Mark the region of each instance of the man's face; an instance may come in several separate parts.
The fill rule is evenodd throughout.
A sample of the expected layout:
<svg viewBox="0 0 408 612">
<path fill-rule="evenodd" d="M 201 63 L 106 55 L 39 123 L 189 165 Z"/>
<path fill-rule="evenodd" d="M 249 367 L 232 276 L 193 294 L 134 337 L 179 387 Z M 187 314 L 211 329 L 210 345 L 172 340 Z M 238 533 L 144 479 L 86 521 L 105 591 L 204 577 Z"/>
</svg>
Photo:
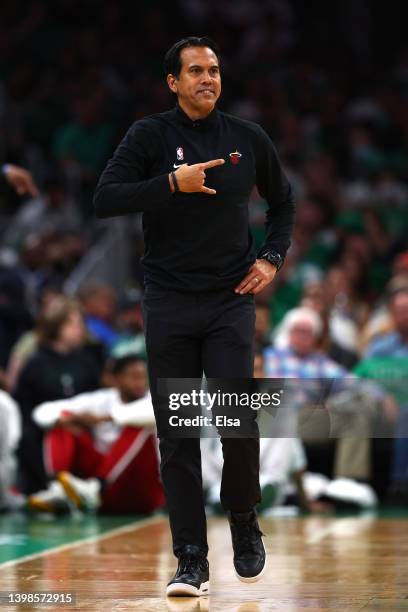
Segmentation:
<svg viewBox="0 0 408 612">
<path fill-rule="evenodd" d="M 86 336 L 86 331 L 81 313 L 76 311 L 73 311 L 61 327 L 59 333 L 59 340 L 63 342 L 68 347 L 73 350 L 81 346 L 85 342 Z"/>
<path fill-rule="evenodd" d="M 178 79 L 173 75 L 168 75 L 167 80 L 169 86 L 172 91 L 177 94 L 180 106 L 185 110 L 194 112 L 201 116 L 206 116 L 212 111 L 221 93 L 221 79 L 218 59 L 214 52 L 208 47 L 189 47 L 182 49 L 180 54 L 181 66 L 181 70 Z"/>
<path fill-rule="evenodd" d="M 116 375 L 115 380 L 116 386 L 123 397 L 127 399 L 127 401 L 133 401 L 144 396 L 148 388 L 148 381 L 146 367 L 142 361 L 129 364 L 120 372 Z"/>
<path fill-rule="evenodd" d="M 315 350 L 316 340 L 313 328 L 310 322 L 306 320 L 302 321 L 299 321 L 295 324 L 292 327 L 289 334 L 289 345 L 298 355 L 307 356 Z"/>
<path fill-rule="evenodd" d="M 94 292 L 92 295 L 87 297 L 83 304 L 85 313 L 100 319 L 106 322 L 109 322 L 113 320 L 115 316 L 116 306 L 116 298 L 114 292 L 107 287 Z"/>
</svg>

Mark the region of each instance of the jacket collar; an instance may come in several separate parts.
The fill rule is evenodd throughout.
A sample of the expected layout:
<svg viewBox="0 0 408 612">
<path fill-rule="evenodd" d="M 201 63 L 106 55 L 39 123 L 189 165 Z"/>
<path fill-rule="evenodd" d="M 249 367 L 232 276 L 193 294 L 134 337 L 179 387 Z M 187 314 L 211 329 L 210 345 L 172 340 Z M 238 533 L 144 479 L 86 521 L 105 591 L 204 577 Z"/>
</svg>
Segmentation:
<svg viewBox="0 0 408 612">
<path fill-rule="evenodd" d="M 218 120 L 219 115 L 219 111 L 215 107 L 208 116 L 202 119 L 192 120 L 188 116 L 177 103 L 174 110 L 174 116 L 177 122 L 188 127 L 194 127 L 192 128 L 203 127 L 208 127 L 214 125 Z"/>
</svg>

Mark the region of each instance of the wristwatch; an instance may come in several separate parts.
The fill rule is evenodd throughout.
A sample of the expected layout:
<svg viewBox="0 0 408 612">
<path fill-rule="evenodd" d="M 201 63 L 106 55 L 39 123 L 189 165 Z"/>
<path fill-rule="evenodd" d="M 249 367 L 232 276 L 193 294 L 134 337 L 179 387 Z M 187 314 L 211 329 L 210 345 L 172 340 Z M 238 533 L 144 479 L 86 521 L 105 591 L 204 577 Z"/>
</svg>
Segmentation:
<svg viewBox="0 0 408 612">
<path fill-rule="evenodd" d="M 264 259 L 273 265 L 277 268 L 278 272 L 282 266 L 284 262 L 283 258 L 280 254 L 275 251 L 271 250 L 262 250 L 258 255 L 258 259 Z"/>
</svg>

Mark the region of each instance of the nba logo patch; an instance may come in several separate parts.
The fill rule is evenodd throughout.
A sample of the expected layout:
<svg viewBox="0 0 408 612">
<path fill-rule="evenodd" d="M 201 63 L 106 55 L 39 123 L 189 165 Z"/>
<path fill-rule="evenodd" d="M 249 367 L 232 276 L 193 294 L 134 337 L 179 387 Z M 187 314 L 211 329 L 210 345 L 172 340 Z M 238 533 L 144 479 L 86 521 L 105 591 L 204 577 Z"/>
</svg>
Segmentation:
<svg viewBox="0 0 408 612">
<path fill-rule="evenodd" d="M 183 148 L 178 146 L 176 150 L 177 160 L 180 160 L 178 161 L 184 160 L 184 155 Z"/>
<path fill-rule="evenodd" d="M 230 160 L 232 164 L 236 165 L 239 163 L 240 159 L 242 156 L 241 152 L 240 154 L 237 150 L 234 152 L 229 153 Z"/>
</svg>

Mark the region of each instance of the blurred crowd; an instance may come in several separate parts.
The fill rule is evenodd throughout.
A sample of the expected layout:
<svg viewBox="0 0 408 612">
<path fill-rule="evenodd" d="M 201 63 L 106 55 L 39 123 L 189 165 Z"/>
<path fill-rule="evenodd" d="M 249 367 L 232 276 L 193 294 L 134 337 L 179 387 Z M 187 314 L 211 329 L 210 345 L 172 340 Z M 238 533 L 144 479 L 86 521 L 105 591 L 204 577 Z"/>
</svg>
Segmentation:
<svg viewBox="0 0 408 612">
<path fill-rule="evenodd" d="M 17 0 L 2 7 L 0 25 L 0 162 L 28 169 L 38 189 L 23 192 L 5 176 L 0 188 L 0 365 L 4 407 L 13 395 L 23 422 L 21 442 L 10 434 L 11 447 L 19 446 L 19 490 L 30 495 L 47 484 L 40 458 L 42 429 L 31 417 L 37 405 L 111 387 L 113 364 L 131 354 L 145 358 L 138 262 L 133 260 L 133 275 L 121 293 L 105 283 L 87 277 L 74 294 L 67 296 L 66 283 L 100 235 L 101 227 L 92 214 L 92 195 L 99 173 L 130 123 L 143 116 L 170 108 L 174 103 L 164 83 L 161 58 L 174 41 L 184 35 L 209 33 L 220 45 L 223 82 L 221 109 L 260 123 L 273 138 L 297 198 L 297 220 L 288 258 L 274 282 L 257 300 L 257 364 L 259 376 L 305 378 L 355 376 L 380 380 L 383 392 L 376 400 L 391 434 L 368 441 L 373 434 L 369 424 L 358 444 L 333 445 L 305 442 L 306 453 L 302 468 L 373 485 L 380 499 L 408 505 L 408 400 L 396 383 L 405 379 L 408 369 L 408 55 L 402 27 L 405 9 L 383 12 L 379 2 L 315 2 L 313 8 L 297 0 L 179 0 L 172 3 L 152 1 L 132 2 L 60 0 Z M 254 190 L 250 206 L 251 229 L 256 245 L 262 242 L 265 205 Z M 137 222 L 129 239 L 140 243 L 140 230 Z M 141 390 L 127 402 L 143 398 Z"/>
</svg>

